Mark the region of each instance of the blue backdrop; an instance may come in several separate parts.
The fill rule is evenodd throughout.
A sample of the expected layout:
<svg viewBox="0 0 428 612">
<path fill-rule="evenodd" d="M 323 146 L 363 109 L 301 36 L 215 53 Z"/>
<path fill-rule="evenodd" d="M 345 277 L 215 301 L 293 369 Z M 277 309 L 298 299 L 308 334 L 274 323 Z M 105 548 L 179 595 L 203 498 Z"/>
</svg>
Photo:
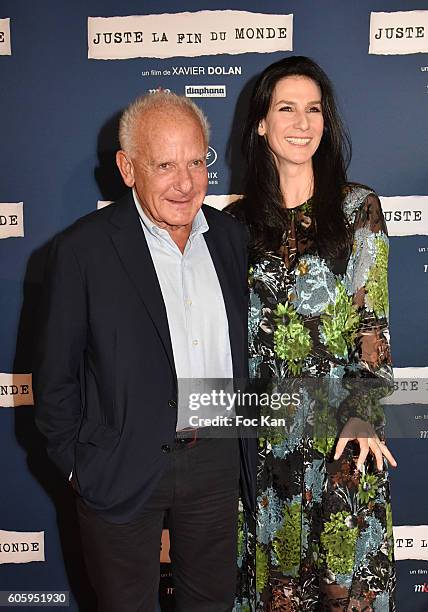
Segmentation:
<svg viewBox="0 0 428 612">
<path fill-rule="evenodd" d="M 196 57 L 143 58 L 107 60 L 88 59 L 87 18 L 229 9 L 293 16 L 292 53 L 314 57 L 334 81 L 341 109 L 354 143 L 349 178 L 372 186 L 381 196 L 428 196 L 426 147 L 427 143 L 428 59 L 426 53 L 382 55 L 368 54 L 370 13 L 428 9 L 425 1 L 317 0 L 278 2 L 273 0 L 237 2 L 145 0 L 82 0 L 73 2 L 44 0 L 31 4 L 22 0 L 1 0 L 0 18 L 10 18 L 11 55 L 0 55 L 0 226 L 3 203 L 24 202 L 24 236 L 0 239 L 0 372 L 8 374 L 30 373 L 35 311 L 41 284 L 46 245 L 55 233 L 97 207 L 97 200 L 114 200 L 123 190 L 114 162 L 118 113 L 130 100 L 153 89 L 166 88 L 183 95 L 186 85 L 225 86 L 226 96 L 195 99 L 208 115 L 212 128 L 211 144 L 218 159 L 209 167 L 211 196 L 242 193 L 242 161 L 238 149 L 240 124 L 254 77 L 270 63 L 292 52 L 253 53 L 254 43 L 249 39 L 247 53 L 225 55 L 225 45 L 219 46 L 219 54 Z M 44 532 L 45 561 L 12 563 L 0 545 L 0 590 L 72 590 L 70 610 L 94 610 L 80 558 L 70 493 L 45 456 L 42 442 L 34 426 L 31 406 L 18 406 L 4 389 L 0 414 L 1 491 L 0 506 L 0 544 L 9 540 L 1 531 Z M 394 365 L 398 368 L 424 368 L 428 367 L 426 295 L 428 254 L 426 210 L 423 223 L 409 236 L 392 231 L 390 266 L 391 334 Z M 428 441 L 411 437 L 395 437 L 389 444 L 400 465 L 391 475 L 394 526 L 428 525 L 428 495 L 424 483 Z M 428 526 L 424 530 L 426 547 L 413 541 L 406 558 L 398 562 L 398 609 L 411 612 L 428 609 L 428 594 L 414 588 L 428 581 L 428 555 L 422 550 L 428 546 Z M 402 404 L 399 409 L 402 420 L 414 419 L 424 408 L 406 412 Z M 204 67 L 203 74 L 186 76 L 181 68 Z M 208 67 L 221 67 L 226 73 L 232 65 L 232 74 L 208 74 Z M 415 559 L 417 547 L 423 558 Z"/>
</svg>

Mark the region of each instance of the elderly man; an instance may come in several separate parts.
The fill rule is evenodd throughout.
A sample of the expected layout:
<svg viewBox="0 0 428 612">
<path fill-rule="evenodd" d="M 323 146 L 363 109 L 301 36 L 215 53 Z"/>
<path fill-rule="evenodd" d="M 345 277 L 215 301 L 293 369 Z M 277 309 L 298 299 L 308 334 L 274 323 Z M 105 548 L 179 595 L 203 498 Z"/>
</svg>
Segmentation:
<svg viewBox="0 0 428 612">
<path fill-rule="evenodd" d="M 246 242 L 243 227 L 227 215 L 202 204 L 207 188 L 208 123 L 199 108 L 186 98 L 163 93 L 137 99 L 122 115 L 119 135 L 122 149 L 117 154 L 117 164 L 129 192 L 121 200 L 76 222 L 55 239 L 50 260 L 44 314 L 35 375 L 36 420 L 47 439 L 50 456 L 76 490 L 78 512 L 87 567 L 102 612 L 151 612 L 156 606 L 159 577 L 159 547 L 164 516 L 168 514 L 177 609 L 183 612 L 220 612 L 232 609 L 234 599 L 238 487 L 240 460 L 238 440 L 202 437 L 200 430 L 191 431 L 191 439 L 182 432 L 189 424 L 178 394 L 179 379 L 238 378 L 246 377 Z"/>
</svg>

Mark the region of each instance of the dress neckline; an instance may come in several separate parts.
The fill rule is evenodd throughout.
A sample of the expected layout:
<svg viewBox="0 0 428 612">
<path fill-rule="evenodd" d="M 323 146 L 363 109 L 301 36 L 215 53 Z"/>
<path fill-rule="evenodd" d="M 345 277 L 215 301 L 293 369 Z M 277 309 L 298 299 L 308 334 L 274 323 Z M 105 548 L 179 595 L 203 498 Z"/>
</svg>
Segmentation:
<svg viewBox="0 0 428 612">
<path fill-rule="evenodd" d="M 304 212 L 311 209 L 312 207 L 312 203 L 313 197 L 310 197 L 302 203 L 290 208 L 284 207 L 284 210 L 288 212 L 293 213 L 293 211 L 304 211 Z"/>
</svg>

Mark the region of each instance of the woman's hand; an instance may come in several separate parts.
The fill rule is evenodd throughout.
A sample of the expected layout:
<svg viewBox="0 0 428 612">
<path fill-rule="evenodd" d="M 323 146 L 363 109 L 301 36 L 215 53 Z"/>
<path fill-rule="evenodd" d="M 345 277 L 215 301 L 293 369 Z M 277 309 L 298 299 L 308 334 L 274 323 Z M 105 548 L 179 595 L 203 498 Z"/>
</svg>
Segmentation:
<svg viewBox="0 0 428 612">
<path fill-rule="evenodd" d="M 339 436 L 339 440 L 336 447 L 334 461 L 340 458 L 348 442 L 352 440 L 358 440 L 360 451 L 357 461 L 357 469 L 361 470 L 370 450 L 375 457 L 378 471 L 382 471 L 383 467 L 383 458 L 384 456 L 393 467 L 398 466 L 396 461 L 384 442 L 380 440 L 375 431 L 370 423 L 366 422 L 359 418 L 353 417 L 347 422 Z"/>
</svg>

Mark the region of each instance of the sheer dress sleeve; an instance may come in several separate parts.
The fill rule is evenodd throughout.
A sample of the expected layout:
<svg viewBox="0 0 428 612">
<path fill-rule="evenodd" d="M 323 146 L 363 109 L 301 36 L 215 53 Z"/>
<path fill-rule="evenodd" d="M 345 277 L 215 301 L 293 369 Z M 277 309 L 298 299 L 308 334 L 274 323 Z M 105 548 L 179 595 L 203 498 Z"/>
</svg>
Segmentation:
<svg viewBox="0 0 428 612">
<path fill-rule="evenodd" d="M 388 263 L 389 243 L 386 226 L 379 199 L 376 194 L 370 193 L 365 198 L 356 212 L 353 227 L 353 244 L 345 275 L 345 285 L 359 316 L 359 322 L 349 369 L 350 394 L 340 408 L 340 421 L 342 425 L 350 416 L 357 416 L 379 427 L 383 418 L 383 412 L 379 404 L 379 399 L 393 392 L 393 374 L 390 350 L 388 284 Z"/>
</svg>

